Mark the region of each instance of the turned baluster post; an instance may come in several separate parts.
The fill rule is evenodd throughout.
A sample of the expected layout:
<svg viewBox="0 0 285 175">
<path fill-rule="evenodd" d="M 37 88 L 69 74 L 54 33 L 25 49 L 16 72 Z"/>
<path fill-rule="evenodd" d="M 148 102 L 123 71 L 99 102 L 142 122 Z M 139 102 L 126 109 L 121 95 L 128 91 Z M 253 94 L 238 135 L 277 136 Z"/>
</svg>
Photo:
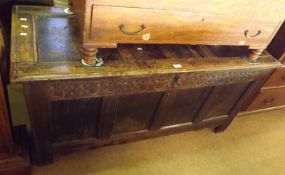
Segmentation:
<svg viewBox="0 0 285 175">
<path fill-rule="evenodd" d="M 262 53 L 264 50 L 265 49 L 251 49 L 247 57 L 248 58 L 250 62 L 257 62 L 257 61 L 259 57 Z"/>
<path fill-rule="evenodd" d="M 96 48 L 91 48 L 81 47 L 80 50 L 81 52 L 84 56 L 81 61 L 83 65 L 88 66 L 94 66 L 98 67 L 103 66 L 103 59 L 99 56 L 97 55 L 98 51 L 98 49 Z"/>
</svg>

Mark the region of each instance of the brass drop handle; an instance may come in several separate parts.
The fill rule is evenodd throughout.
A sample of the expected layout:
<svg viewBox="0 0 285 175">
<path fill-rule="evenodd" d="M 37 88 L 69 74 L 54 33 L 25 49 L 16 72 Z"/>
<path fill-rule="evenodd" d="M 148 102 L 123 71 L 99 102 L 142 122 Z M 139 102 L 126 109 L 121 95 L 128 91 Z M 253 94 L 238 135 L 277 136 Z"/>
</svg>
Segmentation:
<svg viewBox="0 0 285 175">
<path fill-rule="evenodd" d="M 274 98 L 272 97 L 265 99 L 264 101 L 266 105 L 269 105 L 273 103 L 274 102 Z"/>
<path fill-rule="evenodd" d="M 119 27 L 120 31 L 125 34 L 128 35 L 135 35 L 141 32 L 146 29 L 146 26 L 143 24 L 141 25 L 139 30 L 134 32 L 130 32 L 125 30 L 125 25 L 124 24 L 120 24 Z"/>
<path fill-rule="evenodd" d="M 253 38 L 259 36 L 261 34 L 261 30 L 257 30 L 259 31 L 254 35 L 249 35 L 249 32 L 251 31 L 247 30 L 246 29 L 245 34 L 246 38 Z"/>
</svg>

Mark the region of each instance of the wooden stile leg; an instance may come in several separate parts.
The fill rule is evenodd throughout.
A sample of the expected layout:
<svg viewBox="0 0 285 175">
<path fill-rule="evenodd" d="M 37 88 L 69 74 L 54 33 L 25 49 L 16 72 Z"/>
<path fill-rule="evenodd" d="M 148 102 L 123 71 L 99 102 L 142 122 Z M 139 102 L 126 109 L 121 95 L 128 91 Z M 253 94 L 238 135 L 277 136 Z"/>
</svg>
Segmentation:
<svg viewBox="0 0 285 175">
<path fill-rule="evenodd" d="M 248 101 L 252 99 L 252 98 L 258 90 L 259 89 L 260 89 L 266 79 L 267 76 L 264 76 L 251 83 L 250 84 L 244 92 L 233 108 L 230 112 L 228 117 L 224 124 L 221 125 L 215 128 L 215 131 L 216 133 L 223 132 L 225 131 L 234 119 L 242 109 L 246 104 L 247 106 Z"/>
<path fill-rule="evenodd" d="M 29 116 L 32 127 L 33 125 L 32 132 L 33 144 L 32 153 L 31 157 L 33 162 L 37 165 L 42 165 L 53 162 L 53 158 L 52 145 L 50 135 L 51 134 L 50 127 L 49 111 L 47 111 L 49 105 L 45 92 L 44 92 L 40 83 L 28 83 L 24 85 L 24 92 L 26 97 L 26 101 L 28 106 Z"/>
</svg>

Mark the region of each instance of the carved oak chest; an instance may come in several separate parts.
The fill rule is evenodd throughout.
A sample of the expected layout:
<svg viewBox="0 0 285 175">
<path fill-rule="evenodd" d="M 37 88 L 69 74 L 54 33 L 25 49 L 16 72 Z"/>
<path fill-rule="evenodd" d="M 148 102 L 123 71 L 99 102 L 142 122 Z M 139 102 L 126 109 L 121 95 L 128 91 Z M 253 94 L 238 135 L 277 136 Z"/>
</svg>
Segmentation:
<svg viewBox="0 0 285 175">
<path fill-rule="evenodd" d="M 247 48 L 223 47 L 218 46 L 168 45 L 122 44 L 115 48 L 100 49 L 99 53 L 105 60 L 105 67 L 85 67 L 80 62 L 82 56 L 79 50 L 80 46 L 79 28 L 78 19 L 73 15 L 66 15 L 63 9 L 43 7 L 17 6 L 13 8 L 12 22 L 11 58 L 10 71 L 11 83 L 19 83 L 23 85 L 30 119 L 33 144 L 32 158 L 38 165 L 52 162 L 54 154 L 72 151 L 84 148 L 91 148 L 127 142 L 185 131 L 206 128 L 215 128 L 216 132 L 224 131 L 242 108 L 246 105 L 249 98 L 258 90 L 261 78 L 272 72 L 274 68 L 282 65 L 266 52 L 261 55 L 258 64 L 251 64 L 239 57 L 247 53 Z"/>
<path fill-rule="evenodd" d="M 76 13 L 79 20 L 82 46 L 82 51 L 86 56 L 85 63 L 89 64 L 93 56 L 97 54 L 98 48 L 104 48 L 117 47 L 118 43 L 169 44 L 193 44 L 250 46 L 248 47 L 253 50 L 247 57 L 254 62 L 267 46 L 279 28 L 284 19 L 285 0 L 250 0 L 252 1 L 244 0 L 176 0 L 138 0 L 134 1 L 126 0 L 70 0 L 71 9 Z"/>
</svg>

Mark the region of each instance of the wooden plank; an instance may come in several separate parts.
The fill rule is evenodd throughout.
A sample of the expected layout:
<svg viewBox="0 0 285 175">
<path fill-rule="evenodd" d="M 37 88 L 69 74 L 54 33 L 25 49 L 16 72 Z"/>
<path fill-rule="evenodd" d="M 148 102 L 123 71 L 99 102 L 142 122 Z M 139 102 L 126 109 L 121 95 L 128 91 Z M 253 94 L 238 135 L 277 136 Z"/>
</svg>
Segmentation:
<svg viewBox="0 0 285 175">
<path fill-rule="evenodd" d="M 174 105 L 174 101 L 176 96 L 176 92 L 174 91 L 170 91 L 166 92 L 162 95 L 159 106 L 158 107 L 156 113 L 152 122 L 150 126 L 150 130 L 159 130 L 163 125 L 168 115 L 169 115 L 168 112 L 173 105 Z"/>
<path fill-rule="evenodd" d="M 98 129 L 98 133 L 97 137 L 100 138 L 106 138 L 110 137 L 112 133 L 113 123 L 117 116 L 117 111 L 118 107 L 117 106 L 119 103 L 119 98 L 115 97 L 104 97 L 103 99 L 100 116 L 99 121 Z"/>
<path fill-rule="evenodd" d="M 212 128 L 222 124 L 225 120 L 225 118 L 219 118 L 217 119 L 211 120 L 201 123 L 190 124 L 186 125 L 182 125 L 179 127 L 172 128 L 168 128 L 160 130 L 140 132 L 136 132 L 125 135 L 116 135 L 112 137 L 102 139 L 92 138 L 81 140 L 76 140 L 68 142 L 65 142 L 53 144 L 53 149 L 55 154 L 77 151 L 83 149 L 92 148 L 96 148 L 108 145 L 122 144 L 137 141 L 144 139 L 153 138 L 161 136 L 170 135 L 170 134 L 179 133 L 187 131 L 193 131 L 202 129 L 206 127 Z"/>
<path fill-rule="evenodd" d="M 244 92 L 236 102 L 236 103 L 231 110 L 228 115 L 228 117 L 224 123 L 216 128 L 215 127 L 215 132 L 221 132 L 225 131 L 240 111 L 247 106 L 252 99 L 252 98 L 255 94 L 260 88 L 264 82 L 265 76 L 259 78 L 255 81 L 250 83 Z"/>
<path fill-rule="evenodd" d="M 104 98 L 100 117 L 98 137 L 101 138 L 105 138 L 109 137 L 113 135 L 123 134 L 127 134 L 133 132 L 137 132 L 145 130 L 148 130 L 152 121 L 157 108 L 161 97 L 161 93 L 147 93 L 145 94 L 138 94 L 125 96 L 107 97 Z"/>
<path fill-rule="evenodd" d="M 211 91 L 212 87 L 208 87 L 204 88 L 192 89 L 173 91 L 175 92 L 166 92 L 163 97 L 157 114 L 153 121 L 151 129 L 153 130 L 160 129 L 165 126 L 177 125 L 185 123 L 191 123 L 197 114 L 200 108 L 208 96 Z"/>
<path fill-rule="evenodd" d="M 60 101 L 50 102 L 51 117 L 50 115 L 52 133 L 51 135 L 53 143 L 70 140 L 82 139 L 91 137 L 95 137 L 97 135 L 98 123 L 99 116 L 101 105 L 101 98 L 89 98 L 85 99 L 63 100 Z"/>
<path fill-rule="evenodd" d="M 148 130 L 153 119 L 155 113 L 160 101 L 161 95 L 161 93 L 146 93 L 144 94 L 138 94 L 127 96 L 123 96 L 117 97 L 118 101 L 116 117 L 113 124 L 112 131 L 112 135 L 122 134 L 126 134 L 132 132 L 136 132 L 146 130 Z"/>
<path fill-rule="evenodd" d="M 248 83 L 243 83 L 241 84 L 236 84 L 228 85 L 216 86 L 209 95 L 203 106 L 200 110 L 197 116 L 194 120 L 196 122 L 200 122 L 206 119 L 219 116 L 228 115 L 231 110 L 248 85 Z"/>
</svg>

